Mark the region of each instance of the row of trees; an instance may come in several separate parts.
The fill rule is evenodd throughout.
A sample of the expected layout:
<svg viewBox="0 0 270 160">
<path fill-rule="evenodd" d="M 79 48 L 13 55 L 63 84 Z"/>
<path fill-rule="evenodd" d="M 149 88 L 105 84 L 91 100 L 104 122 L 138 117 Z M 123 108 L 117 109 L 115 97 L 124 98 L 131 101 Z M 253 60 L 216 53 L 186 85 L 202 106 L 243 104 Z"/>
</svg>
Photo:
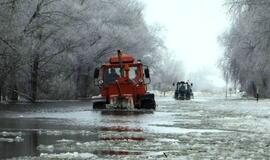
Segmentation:
<svg viewBox="0 0 270 160">
<path fill-rule="evenodd" d="M 225 53 L 223 58 L 221 62 L 221 65 L 224 71 L 224 75 L 226 79 L 240 85 L 242 90 L 246 91 L 250 95 L 255 95 L 257 91 L 261 96 L 270 97 L 270 0 L 227 0 L 226 4 L 228 7 L 229 12 L 232 16 L 233 22 L 231 29 L 221 37 L 221 41 L 225 49 Z"/>
<path fill-rule="evenodd" d="M 0 97 L 17 100 L 18 94 L 34 102 L 38 99 L 66 99 L 82 97 L 88 97 L 94 90 L 92 83 L 92 76 L 94 67 L 98 65 L 106 59 L 111 54 L 115 53 L 120 48 L 134 54 L 143 61 L 150 65 L 154 65 L 160 57 L 160 51 L 164 51 L 163 42 L 158 36 L 158 31 L 155 27 L 146 25 L 142 13 L 144 6 L 139 2 L 132 0 L 35 0 L 1 0 L 0 5 Z"/>
</svg>

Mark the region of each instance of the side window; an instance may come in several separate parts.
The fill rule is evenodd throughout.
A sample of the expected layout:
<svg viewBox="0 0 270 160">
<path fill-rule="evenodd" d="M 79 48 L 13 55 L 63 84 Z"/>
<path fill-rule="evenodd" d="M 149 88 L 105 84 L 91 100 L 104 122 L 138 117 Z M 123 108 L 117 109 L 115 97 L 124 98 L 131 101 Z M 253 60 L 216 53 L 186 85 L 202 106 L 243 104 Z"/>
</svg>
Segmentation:
<svg viewBox="0 0 270 160">
<path fill-rule="evenodd" d="M 114 68 L 116 74 L 120 76 L 121 75 L 120 70 L 120 68 Z M 113 69 L 111 69 L 110 71 L 111 73 Z"/>
<path fill-rule="evenodd" d="M 110 80 L 109 75 L 109 69 L 105 68 L 103 70 L 103 78 L 104 84 L 108 84 Z"/>
<path fill-rule="evenodd" d="M 133 78 L 134 80 L 137 75 L 138 77 L 137 72 L 138 68 L 136 67 L 130 67 L 129 74 L 129 78 L 133 80 Z"/>
</svg>

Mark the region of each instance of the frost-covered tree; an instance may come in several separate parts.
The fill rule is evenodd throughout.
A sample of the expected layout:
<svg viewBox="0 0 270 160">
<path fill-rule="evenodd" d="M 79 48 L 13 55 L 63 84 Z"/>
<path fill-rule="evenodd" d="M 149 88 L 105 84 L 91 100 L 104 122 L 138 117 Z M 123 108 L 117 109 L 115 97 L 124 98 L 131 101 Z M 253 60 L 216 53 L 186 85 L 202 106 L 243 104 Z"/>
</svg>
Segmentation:
<svg viewBox="0 0 270 160">
<path fill-rule="evenodd" d="M 163 42 L 157 35 L 155 28 L 146 25 L 142 13 L 144 6 L 137 1 L 129 0 L 32 0 L 1 0 L 0 5 L 0 87 L 0 94 L 4 94 L 11 93 L 8 98 L 16 100 L 18 94 L 34 101 L 41 98 L 60 99 L 66 98 L 85 97 L 89 96 L 93 92 L 92 81 L 92 74 L 94 67 L 105 61 L 109 55 L 115 53 L 117 49 L 121 49 L 125 51 L 133 54 L 147 63 L 152 65 L 156 58 L 160 57 L 159 51 Z"/>
<path fill-rule="evenodd" d="M 247 91 L 247 93 L 251 95 L 255 95 L 258 90 L 261 96 L 270 97 L 270 53 L 270 38 L 270 1 L 266 0 L 258 0 L 254 1 L 246 0 L 227 0 L 226 3 L 229 9 L 229 13 L 233 16 L 233 24 L 229 32 L 223 34 L 221 38 L 222 43 L 225 48 L 225 53 L 223 58 L 221 61 L 221 65 L 224 71 L 224 75 L 229 77 L 232 81 L 237 83 L 240 85 L 241 89 Z"/>
<path fill-rule="evenodd" d="M 66 32 L 75 21 L 69 9 L 69 5 L 60 1 L 39 0 L 33 1 L 29 0 L 23 1 L 9 0 L 11 1 L 6 0 L 6 3 L 3 2 L 1 6 L 2 7 L 1 11 L 5 12 L 7 15 L 1 13 L 1 18 L 6 21 L 2 21 L 3 31 L 2 36 L 2 42 L 6 42 L 6 47 L 14 46 L 9 55 L 17 54 L 19 61 L 11 62 L 11 66 L 15 66 L 10 75 L 12 86 L 7 88 L 18 93 L 17 87 L 18 83 L 26 84 L 28 81 L 30 85 L 21 85 L 24 92 L 29 92 L 28 97 L 33 101 L 35 101 L 37 97 L 38 84 L 40 72 L 46 64 L 52 62 L 55 57 L 59 55 L 67 52 L 76 47 L 79 47 L 78 40 L 73 37 L 69 37 Z"/>
</svg>

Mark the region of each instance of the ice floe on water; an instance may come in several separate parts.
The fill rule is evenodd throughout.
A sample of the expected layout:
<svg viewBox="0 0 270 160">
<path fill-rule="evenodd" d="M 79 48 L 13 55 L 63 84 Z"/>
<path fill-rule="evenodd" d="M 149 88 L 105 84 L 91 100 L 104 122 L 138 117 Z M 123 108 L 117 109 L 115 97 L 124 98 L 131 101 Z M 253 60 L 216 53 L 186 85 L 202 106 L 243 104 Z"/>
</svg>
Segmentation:
<svg viewBox="0 0 270 160">
<path fill-rule="evenodd" d="M 61 143 L 73 143 L 74 141 L 75 140 L 66 139 L 62 139 L 60 140 L 56 140 L 56 142 Z"/>
<path fill-rule="evenodd" d="M 94 132 L 85 130 L 39 130 L 38 133 L 40 135 L 50 135 L 54 136 L 65 135 L 74 135 L 89 136 L 95 134 Z"/>
<path fill-rule="evenodd" d="M 0 136 L 5 136 L 3 137 L 10 136 L 22 136 L 22 132 L 12 132 L 6 131 L 2 131 L 1 133 L 0 131 Z"/>
<path fill-rule="evenodd" d="M 54 135 L 55 136 L 64 134 L 63 133 L 63 131 L 55 130 L 41 130 L 38 132 L 41 136 L 43 134 L 50 135 Z"/>
<path fill-rule="evenodd" d="M 72 152 L 74 153 L 67 152 L 67 153 L 51 154 L 45 153 L 41 153 L 40 156 L 42 158 L 59 159 L 93 159 L 97 158 L 97 156 L 91 153 L 84 153 Z"/>
<path fill-rule="evenodd" d="M 192 132 L 200 132 L 198 133 L 205 132 L 225 132 L 224 130 L 210 129 L 190 129 L 182 128 L 174 127 L 170 127 L 154 126 L 149 126 L 149 128 L 147 130 L 148 132 L 153 133 L 165 133 L 180 134 L 184 134 Z"/>
<path fill-rule="evenodd" d="M 23 134 L 22 132 L 13 132 L 7 131 L 4 131 L 0 132 L 0 142 L 10 142 L 8 143 L 17 142 L 23 142 L 24 140 L 24 138 L 22 138 Z"/>
<path fill-rule="evenodd" d="M 54 150 L 54 145 L 42 145 L 42 144 L 37 147 L 37 148 L 39 151 L 46 152 L 53 152 Z"/>
<path fill-rule="evenodd" d="M 24 140 L 22 137 L 18 136 L 14 137 L 16 138 L 1 138 L 0 136 L 0 142 L 10 142 L 8 143 L 17 142 L 23 142 Z"/>
<path fill-rule="evenodd" d="M 97 112 L 90 114 L 86 111 L 74 112 L 64 112 L 41 114 L 46 117 L 39 122 L 38 121 L 37 126 L 46 126 L 43 128 L 35 128 L 29 134 L 37 134 L 30 140 L 26 141 L 25 133 L 17 128 L 16 132 L 4 131 L 0 132 L 0 141 L 10 144 L 15 141 L 16 137 L 25 138 L 23 142 L 33 146 L 33 149 L 38 151 L 31 156 L 23 157 L 18 156 L 13 159 L 178 159 L 269 159 L 270 155 L 270 100 L 253 101 L 241 99 L 238 97 L 225 100 L 223 97 L 204 94 L 197 94 L 198 97 L 190 101 L 178 101 L 170 97 L 157 96 L 157 110 L 152 114 L 147 114 L 132 116 L 126 116 L 102 115 Z M 63 124 L 62 121 L 57 121 L 58 115 L 69 120 Z M 33 120 L 41 113 L 35 113 Z M 55 126 L 58 122 L 59 127 L 50 128 L 50 126 Z M 33 116 L 28 113 L 27 117 Z M 52 121 L 52 117 L 57 119 Z M 62 125 L 67 128 L 61 128 Z M 44 122 L 51 122 L 47 124 Z"/>
</svg>

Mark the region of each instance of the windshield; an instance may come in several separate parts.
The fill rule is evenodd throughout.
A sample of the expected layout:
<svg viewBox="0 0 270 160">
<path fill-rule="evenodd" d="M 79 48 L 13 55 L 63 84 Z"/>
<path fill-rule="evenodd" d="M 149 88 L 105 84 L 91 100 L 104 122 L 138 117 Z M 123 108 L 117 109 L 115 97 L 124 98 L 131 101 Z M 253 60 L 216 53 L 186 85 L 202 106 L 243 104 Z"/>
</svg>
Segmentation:
<svg viewBox="0 0 270 160">
<path fill-rule="evenodd" d="M 120 68 L 105 68 L 104 71 L 103 75 L 104 77 L 104 84 L 109 84 L 115 82 L 115 81 L 119 76 L 120 78 L 121 73 L 120 72 Z"/>
<path fill-rule="evenodd" d="M 117 78 L 121 76 L 121 71 L 119 67 L 115 67 L 117 68 L 104 68 L 103 71 L 103 76 L 104 84 L 107 84 L 114 83 Z M 132 80 L 136 79 L 139 75 L 137 73 L 138 68 L 136 67 L 130 67 L 129 70 L 129 78 Z M 124 76 L 126 76 L 125 73 L 124 71 Z"/>
</svg>

